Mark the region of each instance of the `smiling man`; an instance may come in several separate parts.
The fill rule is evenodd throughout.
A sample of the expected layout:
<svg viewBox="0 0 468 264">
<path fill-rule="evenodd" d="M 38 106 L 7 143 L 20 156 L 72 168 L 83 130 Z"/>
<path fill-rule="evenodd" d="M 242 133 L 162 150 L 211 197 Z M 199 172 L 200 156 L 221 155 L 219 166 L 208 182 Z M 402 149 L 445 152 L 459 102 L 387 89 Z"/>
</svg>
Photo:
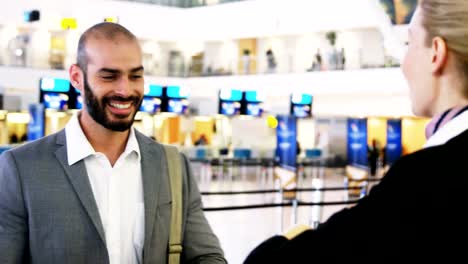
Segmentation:
<svg viewBox="0 0 468 264">
<path fill-rule="evenodd" d="M 71 66 L 69 71 L 71 84 L 84 94 L 83 110 L 71 118 L 65 129 L 55 134 L 4 153 L 0 159 L 0 263 L 167 263 L 174 245 L 169 246 L 169 231 L 171 227 L 172 201 L 168 165 L 169 160 L 162 146 L 135 130 L 132 125 L 143 98 L 144 84 L 141 49 L 135 36 L 121 25 L 110 23 L 100 23 L 85 31 L 79 40 L 77 64 Z M 181 244 L 177 245 L 181 263 L 226 263 L 217 238 L 213 233 L 202 211 L 201 198 L 186 158 L 177 153 L 180 157 L 180 166 L 182 173 L 182 207 Z"/>
</svg>

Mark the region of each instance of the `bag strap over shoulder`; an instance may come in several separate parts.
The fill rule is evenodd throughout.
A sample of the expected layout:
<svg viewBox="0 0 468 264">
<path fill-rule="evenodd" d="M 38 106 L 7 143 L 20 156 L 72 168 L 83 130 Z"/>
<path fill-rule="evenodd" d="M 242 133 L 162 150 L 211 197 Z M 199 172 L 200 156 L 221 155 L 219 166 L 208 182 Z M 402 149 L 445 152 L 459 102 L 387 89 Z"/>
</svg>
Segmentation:
<svg viewBox="0 0 468 264">
<path fill-rule="evenodd" d="M 172 207 L 169 240 L 168 264 L 180 264 L 180 255 L 183 249 L 181 241 L 182 225 L 182 174 L 181 165 L 182 163 L 180 153 L 176 147 L 167 145 L 163 145 L 164 147 L 168 164 L 170 187 L 171 187 Z"/>
</svg>

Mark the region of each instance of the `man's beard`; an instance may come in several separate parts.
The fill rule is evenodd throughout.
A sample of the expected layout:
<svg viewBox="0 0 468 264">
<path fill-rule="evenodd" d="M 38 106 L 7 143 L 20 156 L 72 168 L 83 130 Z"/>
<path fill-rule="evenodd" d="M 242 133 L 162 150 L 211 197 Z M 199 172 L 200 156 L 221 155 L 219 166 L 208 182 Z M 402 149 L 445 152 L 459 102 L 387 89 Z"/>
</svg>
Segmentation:
<svg viewBox="0 0 468 264">
<path fill-rule="evenodd" d="M 99 100 L 92 91 L 90 86 L 88 80 L 86 73 L 84 75 L 84 88 L 85 92 L 84 101 L 88 113 L 96 122 L 100 124 L 104 127 L 113 131 L 117 131 L 122 132 L 128 130 L 133 124 L 135 115 L 140 108 L 142 101 L 142 97 L 136 96 L 130 96 L 125 98 L 120 96 L 106 96 Z M 121 117 L 121 120 L 111 121 L 108 116 L 106 112 L 106 107 L 111 100 L 119 101 L 123 103 L 127 103 L 131 102 L 135 108 L 135 111 L 129 120 L 128 117 Z"/>
</svg>

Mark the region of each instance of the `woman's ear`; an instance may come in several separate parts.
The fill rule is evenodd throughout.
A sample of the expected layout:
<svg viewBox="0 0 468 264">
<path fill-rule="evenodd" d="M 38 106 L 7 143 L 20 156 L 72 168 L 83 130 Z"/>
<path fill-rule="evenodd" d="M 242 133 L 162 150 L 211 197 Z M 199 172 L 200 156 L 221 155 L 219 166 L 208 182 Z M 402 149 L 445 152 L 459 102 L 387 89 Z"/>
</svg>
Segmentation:
<svg viewBox="0 0 468 264">
<path fill-rule="evenodd" d="M 431 53 L 432 73 L 437 75 L 442 73 L 447 63 L 448 54 L 448 50 L 447 45 L 444 39 L 440 37 L 434 37 L 432 41 Z"/>
</svg>

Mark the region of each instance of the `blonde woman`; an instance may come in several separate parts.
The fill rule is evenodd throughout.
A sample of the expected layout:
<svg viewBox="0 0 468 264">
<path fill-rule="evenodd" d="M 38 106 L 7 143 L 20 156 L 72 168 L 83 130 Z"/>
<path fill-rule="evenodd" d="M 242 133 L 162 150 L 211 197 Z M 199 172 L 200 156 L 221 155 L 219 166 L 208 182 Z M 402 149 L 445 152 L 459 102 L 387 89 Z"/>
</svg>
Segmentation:
<svg viewBox="0 0 468 264">
<path fill-rule="evenodd" d="M 246 263 L 336 263 L 340 261 L 382 263 L 401 263 L 417 259 L 417 263 L 433 262 L 443 258 L 443 263 L 455 263 L 449 259 L 456 259 L 458 263 L 467 263 L 466 242 L 468 235 L 468 218 L 466 212 L 468 197 L 465 193 L 468 188 L 468 107 L 468 0 L 421 0 L 409 26 L 409 46 L 402 68 L 409 85 L 413 111 L 417 115 L 434 118 L 427 128 L 428 140 L 425 149 L 404 157 L 394 164 L 380 184 L 373 188 L 369 195 L 352 208 L 343 210 L 334 215 L 315 230 L 307 230 L 294 237 L 280 236 L 273 237 L 260 244 L 247 258 Z"/>
</svg>

